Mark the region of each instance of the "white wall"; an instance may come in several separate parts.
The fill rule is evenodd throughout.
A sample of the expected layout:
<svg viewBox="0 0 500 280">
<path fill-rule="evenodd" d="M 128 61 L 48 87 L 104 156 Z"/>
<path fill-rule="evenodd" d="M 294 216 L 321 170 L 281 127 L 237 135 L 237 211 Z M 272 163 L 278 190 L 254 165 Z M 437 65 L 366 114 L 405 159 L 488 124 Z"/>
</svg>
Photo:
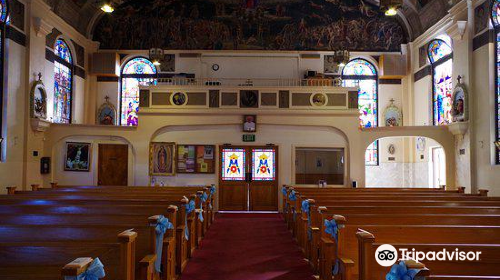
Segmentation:
<svg viewBox="0 0 500 280">
<path fill-rule="evenodd" d="M 6 146 L 5 153 L 5 161 L 0 161 L 0 175 L 2 186 L 21 186 L 23 181 L 24 159 L 25 132 L 27 113 L 26 107 L 27 103 L 27 94 L 28 90 L 25 85 L 26 73 L 25 47 L 18 44 L 10 40 L 6 40 L 6 50 L 7 58 L 5 67 L 7 75 L 4 100 L 6 101 L 5 106 L 6 112 L 5 117 L 7 137 L 2 144 Z M 4 188 L 0 188 L 0 193 L 6 192 Z"/>
</svg>

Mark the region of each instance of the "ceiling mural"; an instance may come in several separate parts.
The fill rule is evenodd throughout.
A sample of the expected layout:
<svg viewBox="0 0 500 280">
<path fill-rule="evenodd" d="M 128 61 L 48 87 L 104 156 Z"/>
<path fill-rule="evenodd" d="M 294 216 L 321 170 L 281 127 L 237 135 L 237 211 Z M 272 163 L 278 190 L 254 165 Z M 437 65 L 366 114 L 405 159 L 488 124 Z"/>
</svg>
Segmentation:
<svg viewBox="0 0 500 280">
<path fill-rule="evenodd" d="M 140 1 L 129 1 L 117 8 L 114 13 L 104 15 L 94 28 L 93 39 L 101 43 L 101 49 L 148 49 L 152 47 L 161 47 L 166 49 L 221 50 L 332 50 L 346 49 L 361 51 L 399 51 L 401 44 L 407 41 L 405 31 L 395 18 L 385 17 L 372 2 L 360 0 L 142 0 Z"/>
</svg>

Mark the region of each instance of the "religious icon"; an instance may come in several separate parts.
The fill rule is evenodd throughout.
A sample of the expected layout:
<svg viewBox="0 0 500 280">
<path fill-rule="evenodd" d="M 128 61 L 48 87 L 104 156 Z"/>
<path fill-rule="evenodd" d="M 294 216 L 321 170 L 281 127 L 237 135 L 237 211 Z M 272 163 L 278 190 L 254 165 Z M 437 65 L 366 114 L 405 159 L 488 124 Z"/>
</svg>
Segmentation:
<svg viewBox="0 0 500 280">
<path fill-rule="evenodd" d="M 262 154 L 259 158 L 260 161 L 259 164 L 257 171 L 258 174 L 268 174 L 270 173 L 270 169 L 268 163 L 268 158 L 266 154 Z"/>
<path fill-rule="evenodd" d="M 244 118 L 243 131 L 246 132 L 256 132 L 256 115 L 245 115 Z"/>
<path fill-rule="evenodd" d="M 66 142 L 66 153 L 64 169 L 66 171 L 79 171 L 90 172 L 90 151 L 91 143 L 86 143 Z"/>
<path fill-rule="evenodd" d="M 42 81 L 42 76 L 40 72 L 38 76 L 39 79 L 33 85 L 31 91 L 31 117 L 33 118 L 46 119 L 47 111 L 47 96 L 46 92 L 45 87 Z"/>
<path fill-rule="evenodd" d="M 461 82 L 461 78 L 462 77 L 458 76 L 458 82 L 453 92 L 452 101 L 452 107 L 451 114 L 454 122 L 462 122 L 468 120 L 468 111 L 467 102 L 468 94 L 464 84 Z"/>
<path fill-rule="evenodd" d="M 107 96 L 105 97 L 105 101 L 99 108 L 96 120 L 97 124 L 104 125 L 117 125 L 117 114 L 116 110 L 114 106 L 110 101 L 109 103 L 109 97 Z"/>
<path fill-rule="evenodd" d="M 402 125 L 402 114 L 399 108 L 394 104 L 395 100 L 391 99 L 389 104 L 386 108 L 384 112 L 385 126 L 391 127 L 400 126 Z"/>
<path fill-rule="evenodd" d="M 229 158 L 230 160 L 227 168 L 226 173 L 236 175 L 242 174 L 239 166 L 238 161 L 239 156 L 233 153 Z"/>
<path fill-rule="evenodd" d="M 175 175 L 175 167 L 174 169 L 175 161 L 175 143 L 159 142 L 154 142 L 150 144 L 150 175 L 166 176 L 170 176 Z"/>
<path fill-rule="evenodd" d="M 173 105 L 180 106 L 187 104 L 188 98 L 187 94 L 183 92 L 176 92 L 178 93 L 174 93 L 171 98 L 171 102 Z"/>
<path fill-rule="evenodd" d="M 326 95 L 327 94 L 321 93 L 316 93 L 311 96 L 311 100 L 310 101 L 313 106 L 317 106 L 318 107 L 327 105 L 328 99 Z"/>
</svg>

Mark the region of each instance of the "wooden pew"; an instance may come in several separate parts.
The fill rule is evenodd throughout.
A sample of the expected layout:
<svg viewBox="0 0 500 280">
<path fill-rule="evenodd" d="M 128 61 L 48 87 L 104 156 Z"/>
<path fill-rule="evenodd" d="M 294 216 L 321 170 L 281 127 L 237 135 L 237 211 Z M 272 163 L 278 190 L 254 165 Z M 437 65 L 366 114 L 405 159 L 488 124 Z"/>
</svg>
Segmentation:
<svg viewBox="0 0 500 280">
<path fill-rule="evenodd" d="M 138 212 L 134 210 L 132 213 L 135 215 L 136 214 L 138 214 Z M 99 209 L 99 206 L 95 206 L 93 207 L 98 207 Z M 97 211 L 100 212 L 104 212 L 102 211 Z M 179 235 L 179 236 L 183 236 L 181 235 L 183 234 Z M 135 205 L 134 207 L 136 207 Z M 122 212 L 121 210 L 120 212 Z M 182 263 L 181 261 L 180 263 Z"/>
<path fill-rule="evenodd" d="M 14 280 L 27 279 L 42 280 L 55 279 L 69 259 L 74 259 L 84 256 L 98 256 L 105 265 L 108 279 L 129 280 L 133 279 L 134 267 L 134 263 L 130 259 L 137 234 L 130 231 L 117 235 L 116 241 L 103 243 L 85 242 L 18 242 L 10 243 L 0 242 L 0 274 L 2 279 Z"/>
<path fill-rule="evenodd" d="M 480 201 L 471 201 L 469 202 L 464 202 L 460 201 L 453 203 L 448 203 L 449 206 L 456 205 L 464 204 L 474 205 L 494 205 L 498 203 L 494 201 L 485 203 Z M 336 206 L 339 207 L 343 206 L 348 207 L 354 205 L 366 203 L 366 201 L 350 201 L 354 203 L 340 201 L 336 201 Z M 422 202 L 423 205 L 431 205 L 433 204 L 438 205 L 439 203 L 443 204 L 443 202 L 435 201 L 428 202 Z M 302 232 L 298 231 L 297 233 L 300 239 L 305 236 L 306 227 Z M 367 202 L 372 202 L 372 207 L 377 207 L 381 204 L 373 200 Z M 311 229 L 319 233 L 319 228 L 312 227 Z M 307 220 L 303 215 L 301 221 L 302 219 L 304 225 Z M 357 198 L 357 195 L 352 197 L 346 197 L 349 199 Z M 406 200 L 404 203 L 399 203 L 400 206 L 407 202 Z M 386 197 L 379 197 L 383 199 L 389 199 Z M 312 250 L 312 254 L 314 255 L 315 250 Z M 448 201 L 450 199 L 444 199 L 444 201 Z M 324 197 L 319 197 L 320 200 Z M 404 198 L 408 200 L 408 197 Z M 313 210 L 312 213 L 316 213 Z M 302 243 L 303 247 L 305 245 Z M 444 202 L 445 204 L 448 202 Z M 469 222 L 471 222 L 470 220 L 469 218 Z M 336 197 L 339 198 L 339 196 Z M 366 208 L 368 210 L 370 209 Z M 314 265 L 314 259 L 313 262 Z M 307 249 L 306 252 L 307 254 Z"/>
<path fill-rule="evenodd" d="M 430 276 L 426 279 L 451 279 L 447 276 L 457 277 L 454 279 L 482 279 L 476 277 L 481 276 L 488 279 L 500 279 L 500 244 L 476 244 L 468 242 L 464 240 L 460 243 L 452 243 L 453 236 L 449 236 L 448 243 L 431 242 L 427 243 L 422 243 L 414 239 L 418 236 L 412 235 L 413 239 L 407 243 L 401 241 L 397 243 L 392 243 L 398 250 L 401 248 L 407 248 L 425 252 L 446 250 L 452 252 L 456 250 L 470 252 L 468 251 L 481 252 L 479 261 L 425 261 L 424 264 L 430 271 Z M 356 235 L 359 243 L 360 257 L 360 261 L 359 280 L 368 280 L 383 279 L 390 269 L 380 266 L 374 259 L 375 251 L 384 241 L 379 240 L 378 235 L 374 235 L 369 232 L 360 230 Z M 470 237 L 474 243 L 474 237 Z"/>
</svg>

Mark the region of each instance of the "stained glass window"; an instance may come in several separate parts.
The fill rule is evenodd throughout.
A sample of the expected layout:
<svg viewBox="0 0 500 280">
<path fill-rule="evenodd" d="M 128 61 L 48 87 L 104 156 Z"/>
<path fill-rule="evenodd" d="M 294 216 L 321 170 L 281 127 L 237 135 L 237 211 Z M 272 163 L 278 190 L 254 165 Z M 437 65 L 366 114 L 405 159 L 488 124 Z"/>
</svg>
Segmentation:
<svg viewBox="0 0 500 280">
<path fill-rule="evenodd" d="M 139 86 L 146 86 L 156 82 L 156 68 L 151 61 L 142 57 L 138 57 L 128 61 L 124 66 L 122 70 L 121 81 L 121 125 L 130 126 L 138 126 L 139 95 Z"/>
<path fill-rule="evenodd" d="M 0 0 L 0 78 L 0 135 L 0 139 L 6 138 L 3 133 L 4 129 L 3 118 L 4 105 L 3 104 L 3 91 L 4 71 L 3 73 L 4 65 L 5 35 L 6 25 L 10 24 L 7 22 L 8 14 L 8 8 L 6 0 Z M 5 158 L 5 154 L 3 153 L 5 146 L 0 148 L 0 161 L 3 161 Z M 6 143 L 6 141 L 1 141 L 0 143 Z"/>
<path fill-rule="evenodd" d="M 496 58 L 495 59 L 495 68 L 496 66 L 495 73 L 496 82 L 495 99 L 495 128 L 496 141 L 500 141 L 500 0 L 494 0 L 492 7 L 492 19 L 496 34 L 495 53 Z M 497 147 L 496 152 L 496 163 L 500 165 L 500 151 Z"/>
<path fill-rule="evenodd" d="M 57 39 L 54 48 L 55 57 L 54 66 L 54 97 L 53 101 L 54 107 L 54 112 L 53 121 L 56 123 L 71 123 L 72 91 L 73 78 L 72 71 L 73 66 L 71 53 L 69 47 L 63 39 Z"/>
<path fill-rule="evenodd" d="M 222 161 L 221 168 L 222 168 L 221 172 L 223 181 L 244 181 L 246 172 L 245 167 L 245 157 L 246 153 L 244 149 L 223 148 L 222 151 Z"/>
<path fill-rule="evenodd" d="M 252 179 L 255 181 L 274 181 L 275 179 L 275 149 L 252 149 Z"/>
<path fill-rule="evenodd" d="M 451 102 L 453 89 L 452 80 L 452 49 L 448 43 L 441 39 L 435 39 L 429 43 L 428 50 L 428 56 L 432 66 L 433 88 L 433 93 L 432 97 L 433 105 L 433 121 L 434 125 L 446 125 L 452 121 L 451 110 L 452 107 Z"/>
<path fill-rule="evenodd" d="M 366 60 L 359 58 L 351 60 L 343 69 L 342 76 L 344 86 L 349 87 L 359 87 L 358 100 L 358 104 L 360 112 L 360 127 L 366 128 L 378 126 L 378 75 L 375 66 Z M 365 158 L 366 158 L 366 165 L 378 165 L 378 141 L 368 147 Z"/>
</svg>

